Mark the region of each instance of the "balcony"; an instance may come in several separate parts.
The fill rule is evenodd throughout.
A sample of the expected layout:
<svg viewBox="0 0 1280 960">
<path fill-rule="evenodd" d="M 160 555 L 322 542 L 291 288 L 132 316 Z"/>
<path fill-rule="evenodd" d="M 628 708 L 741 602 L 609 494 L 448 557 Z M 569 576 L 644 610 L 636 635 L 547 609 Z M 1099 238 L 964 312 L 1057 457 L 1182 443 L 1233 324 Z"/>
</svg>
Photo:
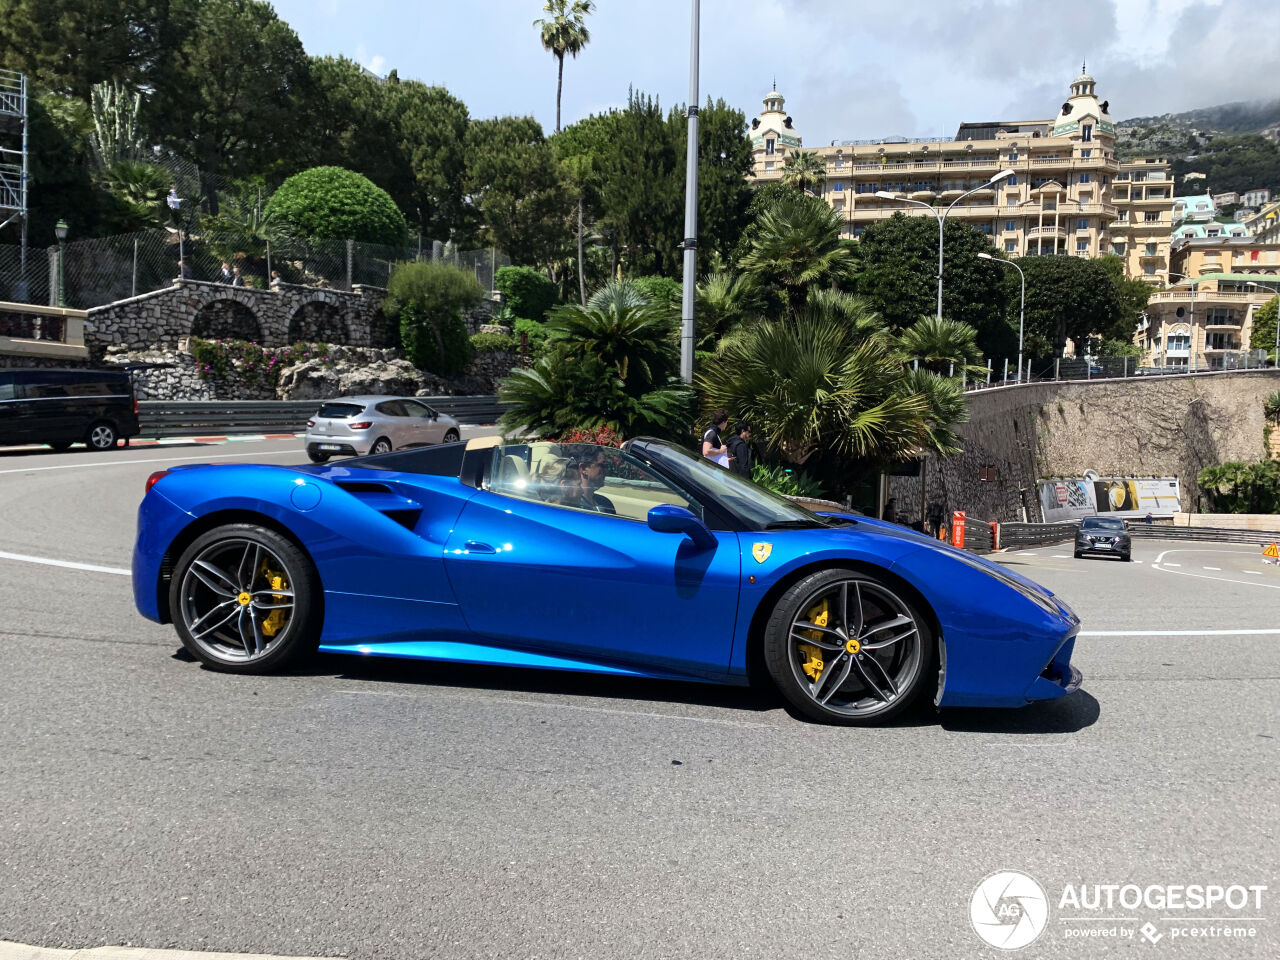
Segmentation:
<svg viewBox="0 0 1280 960">
<path fill-rule="evenodd" d="M 1215 317 L 1206 319 L 1205 328 L 1210 330 L 1215 329 L 1239 330 L 1242 324 L 1241 320 L 1228 317 Z"/>
<path fill-rule="evenodd" d="M 87 311 L 16 303 L 0 303 L 0 354 L 68 360 L 83 360 L 89 356 L 84 340 L 84 327 Z"/>
<path fill-rule="evenodd" d="M 1066 240 L 1068 233 L 1066 227 L 1041 226 L 1029 229 L 1026 235 L 1028 239 L 1045 238 L 1054 238 Z"/>
<path fill-rule="evenodd" d="M 1139 254 L 1139 260 L 1164 260 L 1166 255 L 1158 251 L 1145 251 L 1145 250 Z"/>
</svg>

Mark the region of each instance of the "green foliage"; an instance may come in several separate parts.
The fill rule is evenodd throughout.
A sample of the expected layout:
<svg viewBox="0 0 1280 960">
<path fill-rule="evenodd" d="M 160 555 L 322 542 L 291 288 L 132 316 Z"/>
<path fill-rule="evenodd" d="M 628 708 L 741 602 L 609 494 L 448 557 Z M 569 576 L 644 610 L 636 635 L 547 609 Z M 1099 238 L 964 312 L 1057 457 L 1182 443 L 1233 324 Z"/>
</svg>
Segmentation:
<svg viewBox="0 0 1280 960">
<path fill-rule="evenodd" d="M 540 37 L 543 47 L 556 58 L 558 66 L 556 132 L 560 131 L 561 109 L 564 59 L 566 54 L 575 58 L 590 40 L 589 30 L 585 25 L 585 17 L 592 12 L 593 0 L 547 0 L 542 9 L 552 16 L 534 21 L 534 26 L 540 28 Z"/>
<path fill-rule="evenodd" d="M 630 283 L 654 305 L 674 318 L 680 318 L 683 292 L 682 281 L 667 277 L 650 275 L 631 278 Z"/>
<path fill-rule="evenodd" d="M 867 227 L 858 245 L 862 265 L 856 288 L 893 329 L 905 329 L 922 316 L 937 315 L 938 222 L 933 217 L 898 214 Z M 979 254 L 992 252 L 990 240 L 974 227 L 958 219 L 948 219 L 944 225 L 943 316 L 966 324 L 976 330 L 978 347 L 988 355 L 1006 343 L 1007 312 L 1011 306 L 1003 272 L 1011 273 L 1014 293 L 1012 303 L 1015 346 L 1018 301 L 1017 272 L 978 258 Z"/>
<path fill-rule="evenodd" d="M 826 163 L 816 151 L 795 150 L 790 153 L 784 162 L 781 182 L 790 188 L 817 194 L 820 190 L 826 174 Z"/>
<path fill-rule="evenodd" d="M 392 245 L 403 243 L 408 235 L 404 218 L 389 195 L 363 175 L 338 167 L 315 167 L 287 179 L 268 201 L 265 214 L 275 228 L 290 234 L 315 239 L 352 239 L 356 241 Z"/>
<path fill-rule="evenodd" d="M 966 323 L 945 318 L 938 320 L 933 314 L 919 318 L 915 324 L 897 336 L 896 346 L 906 362 L 918 361 L 921 368 L 940 375 L 960 377 L 966 368 L 970 375 L 984 375 L 986 370 L 982 360 L 982 353 L 976 342 L 976 331 Z"/>
<path fill-rule="evenodd" d="M 852 279 L 855 263 L 851 249 L 839 238 L 843 223 L 840 216 L 820 199 L 793 193 L 777 196 L 776 201 L 761 212 L 755 224 L 749 248 L 739 262 L 739 267 L 762 287 L 774 289 L 793 313 L 805 306 L 808 288 L 835 285 Z"/>
<path fill-rule="evenodd" d="M 1273 425 L 1280 425 L 1280 391 L 1276 391 L 1267 395 L 1264 401 L 1264 415 L 1269 423 Z"/>
<path fill-rule="evenodd" d="M 1097 260 L 1108 273 L 1116 290 L 1120 305 L 1120 312 L 1109 336 L 1113 339 L 1132 342 L 1132 337 L 1141 321 L 1153 290 L 1150 284 L 1141 279 L 1126 277 L 1123 258 L 1115 255 L 1104 255 Z"/>
<path fill-rule="evenodd" d="M 205 191 L 212 216 L 218 213 L 212 176 L 263 173 L 295 157 L 306 121 L 299 100 L 309 87 L 309 62 L 298 37 L 268 4 L 251 0 L 173 0 L 165 5 L 156 0 L 153 6 L 170 11 L 169 26 L 160 33 L 147 79 L 154 90 L 144 103 L 143 124 L 179 155 L 197 165 L 206 177 Z"/>
<path fill-rule="evenodd" d="M 470 337 L 471 348 L 474 353 L 497 352 L 515 352 L 518 348 L 518 342 L 516 338 L 508 334 L 478 333 Z"/>
<path fill-rule="evenodd" d="M 1133 331 L 1125 306 L 1106 266 L 1098 261 L 1065 255 L 1021 257 L 1017 262 L 1026 275 L 1026 325 L 1028 333 L 1042 339 L 1028 341 L 1033 344 L 1050 343 L 1053 355 L 1060 355 L 1068 338 L 1080 346 L 1088 336 L 1101 336 L 1106 339 L 1128 339 Z"/>
<path fill-rule="evenodd" d="M 507 252 L 514 263 L 527 265 L 550 262 L 569 240 L 569 193 L 562 179 L 553 148 L 544 138 L 541 126 L 532 117 L 504 117 L 471 122 L 467 130 L 465 145 L 467 161 L 466 190 L 478 207 L 485 225 L 485 241 Z"/>
<path fill-rule="evenodd" d="M 1207 494 L 1210 512 L 1229 513 L 1253 513 L 1280 514 L 1280 460 L 1269 459 L 1249 464 L 1234 461 L 1203 469 L 1197 480 Z"/>
<path fill-rule="evenodd" d="M 721 270 L 704 277 L 696 289 L 695 310 L 695 349 L 701 351 L 714 351 L 722 338 L 740 324 L 761 316 L 764 309 L 764 299 L 754 279 L 744 274 L 734 274 L 726 270 Z"/>
<path fill-rule="evenodd" d="M 408 360 L 420 369 L 444 376 L 454 376 L 464 371 L 471 360 L 471 346 L 465 323 L 457 313 L 441 315 L 430 306 L 415 298 L 401 302 L 398 313 L 402 343 Z"/>
<path fill-rule="evenodd" d="M 517 317 L 522 317 L 541 322 L 549 311 L 558 304 L 559 300 L 555 284 L 540 271 L 531 267 L 513 267 L 501 267 L 496 271 L 495 286 L 504 295 L 504 304 Z"/>
<path fill-rule="evenodd" d="M 784 496 L 818 499 L 826 499 L 826 494 L 821 484 L 806 471 L 780 465 L 769 465 L 758 461 L 753 466 L 751 479 L 756 484 Z"/>
<path fill-rule="evenodd" d="M 678 359 L 672 344 L 673 319 L 662 305 L 653 303 L 636 285 L 626 282 L 610 282 L 592 295 L 586 306 L 568 305 L 555 310 L 548 319 L 549 345 L 565 355 L 589 355 L 614 368 L 618 379 L 626 383 L 633 394 L 643 394 L 661 387 L 678 373 Z"/>
<path fill-rule="evenodd" d="M 1278 305 L 1280 298 L 1274 298 L 1256 309 L 1254 313 L 1249 345 L 1251 349 L 1265 349 L 1274 355 L 1276 339 Z M 1280 359 L 1273 356 L 1272 360 L 1276 363 Z"/>
<path fill-rule="evenodd" d="M 1173 171 L 1182 191 L 1186 186 L 1185 173 L 1192 170 L 1206 174 L 1206 179 L 1195 181 L 1195 192 L 1206 190 L 1211 193 L 1234 192 L 1241 193 L 1257 188 L 1280 189 L 1280 146 L 1258 132 L 1235 137 L 1217 137 L 1195 152 L 1194 158 L 1177 158 Z"/>
<path fill-rule="evenodd" d="M 251 384 L 276 384 L 283 368 L 306 360 L 319 359 L 327 366 L 334 365 L 328 355 L 329 346 L 322 343 L 297 342 L 283 347 L 265 347 L 254 342 L 231 339 L 206 340 L 192 337 L 189 347 L 198 375 L 202 378 L 236 376 Z"/>
<path fill-rule="evenodd" d="M 143 161 L 124 159 L 118 159 L 111 162 L 102 174 L 101 181 L 116 204 L 112 219 L 113 223 L 122 233 L 155 228 L 166 220 L 168 211 L 165 205 L 165 197 L 170 185 L 170 177 L 162 168 Z"/>
<path fill-rule="evenodd" d="M 422 261 L 397 264 L 388 282 L 388 295 L 383 310 L 390 316 L 396 316 L 402 303 L 413 299 L 437 316 L 463 312 L 475 308 L 485 297 L 485 289 L 471 272 L 438 261 Z"/>
<path fill-rule="evenodd" d="M 531 356 L 541 356 L 549 335 L 546 325 L 537 321 L 524 318 L 517 318 L 514 322 L 514 338 L 519 349 L 521 334 L 527 335 L 528 348 Z"/>
<path fill-rule="evenodd" d="M 92 89 L 91 106 L 93 129 L 90 140 L 94 156 L 100 170 L 106 172 L 118 161 L 140 161 L 144 159 L 147 148 L 146 138 L 140 129 L 139 114 L 141 107 L 141 94 L 127 89 L 117 81 L 95 84 Z"/>
</svg>

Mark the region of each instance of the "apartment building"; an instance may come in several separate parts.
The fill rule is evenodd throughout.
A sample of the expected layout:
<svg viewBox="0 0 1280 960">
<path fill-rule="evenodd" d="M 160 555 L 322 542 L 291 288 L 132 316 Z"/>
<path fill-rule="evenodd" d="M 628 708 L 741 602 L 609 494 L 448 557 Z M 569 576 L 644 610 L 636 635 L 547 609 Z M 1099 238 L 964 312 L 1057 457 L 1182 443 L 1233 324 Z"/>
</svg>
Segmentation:
<svg viewBox="0 0 1280 960">
<path fill-rule="evenodd" d="M 1256 240 L 1263 243 L 1280 243 L 1280 200 L 1267 203 L 1253 215 L 1245 219 L 1243 223 L 1251 236 Z"/>
<path fill-rule="evenodd" d="M 1174 276 L 1179 281 L 1167 289 L 1153 292 L 1142 323 L 1135 335 L 1135 341 L 1144 351 L 1142 365 L 1192 368 L 1196 370 L 1233 369 L 1244 365 L 1256 310 L 1274 297 L 1273 289 L 1280 284 L 1280 273 L 1273 275 L 1204 272 L 1185 279 Z M 1256 365 L 1262 357 L 1250 357 L 1249 365 Z M 1250 284 L 1267 284 L 1269 288 Z M 1198 259 L 1189 257 L 1188 263 Z"/>
<path fill-rule="evenodd" d="M 843 217 L 845 235 L 857 238 L 869 225 L 898 213 L 923 216 L 925 207 L 940 207 L 989 236 L 994 246 L 1009 257 L 1056 253 L 1093 257 L 1114 253 L 1124 258 L 1127 274 L 1161 282 L 1166 269 L 1172 220 L 1173 184 L 1168 162 L 1157 156 L 1122 163 L 1115 157 L 1115 127 L 1107 101 L 1097 100 L 1095 79 L 1084 72 L 1070 84 L 1068 97 L 1053 119 L 961 123 L 954 138 L 837 141 L 814 150 L 826 164 L 821 196 Z M 774 88 L 763 100 L 764 109 L 752 122 L 755 182 L 764 183 L 781 178 L 786 158 L 803 148 L 803 140 L 785 109 L 785 98 Z M 1006 169 L 1013 172 L 993 185 L 988 181 Z M 895 200 L 876 196 L 893 192 Z"/>
</svg>

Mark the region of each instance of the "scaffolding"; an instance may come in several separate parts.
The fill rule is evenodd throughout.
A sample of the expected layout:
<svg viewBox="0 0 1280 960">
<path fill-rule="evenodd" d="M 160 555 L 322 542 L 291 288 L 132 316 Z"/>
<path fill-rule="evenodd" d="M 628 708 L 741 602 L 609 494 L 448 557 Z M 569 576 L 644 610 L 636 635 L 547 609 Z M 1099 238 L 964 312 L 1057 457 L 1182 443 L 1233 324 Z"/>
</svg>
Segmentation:
<svg viewBox="0 0 1280 960">
<path fill-rule="evenodd" d="M 20 274 L 18 284 L 19 299 L 25 299 L 27 268 L 28 184 L 28 88 L 25 74 L 0 68 L 0 230 L 17 220 L 20 236 Z"/>
</svg>

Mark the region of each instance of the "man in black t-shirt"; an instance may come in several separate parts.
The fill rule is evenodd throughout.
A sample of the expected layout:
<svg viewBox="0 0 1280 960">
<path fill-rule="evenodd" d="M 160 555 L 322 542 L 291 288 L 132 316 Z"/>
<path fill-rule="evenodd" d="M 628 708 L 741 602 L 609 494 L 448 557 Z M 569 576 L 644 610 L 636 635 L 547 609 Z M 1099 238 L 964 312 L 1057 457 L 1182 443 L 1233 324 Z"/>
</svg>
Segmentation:
<svg viewBox="0 0 1280 960">
<path fill-rule="evenodd" d="M 729 466 L 729 451 L 722 439 L 721 432 L 727 428 L 729 417 L 727 410 L 719 409 L 712 414 L 711 424 L 704 433 L 702 439 L 702 456 L 707 458 L 723 466 Z"/>
<path fill-rule="evenodd" d="M 752 479 L 753 457 L 749 442 L 751 438 L 751 427 L 746 421 L 739 421 L 735 426 L 735 433 L 727 442 L 730 458 L 730 469 L 748 479 Z"/>
</svg>

